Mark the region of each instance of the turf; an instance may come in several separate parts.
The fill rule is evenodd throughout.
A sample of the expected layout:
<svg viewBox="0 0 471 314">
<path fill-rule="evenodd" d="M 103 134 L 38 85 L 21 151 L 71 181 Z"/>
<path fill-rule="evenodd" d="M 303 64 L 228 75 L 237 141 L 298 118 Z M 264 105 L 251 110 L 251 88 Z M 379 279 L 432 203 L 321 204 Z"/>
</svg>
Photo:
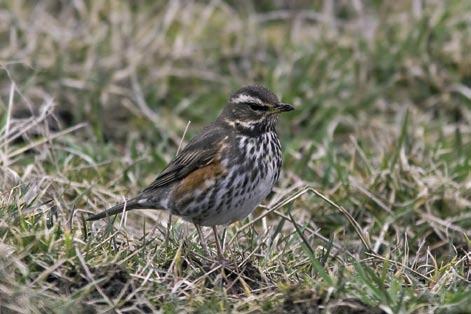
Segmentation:
<svg viewBox="0 0 471 314">
<path fill-rule="evenodd" d="M 284 5 L 282 1 L 239 2 L 235 1 L 28 1 L 4 0 L 0 4 L 0 313 L 184 312 L 393 313 L 470 313 L 471 304 L 471 176 L 470 171 L 471 141 L 471 4 L 467 1 L 299 1 Z M 92 223 L 85 222 L 86 213 L 97 212 L 146 187 L 191 136 L 216 117 L 231 92 L 248 83 L 261 83 L 277 92 L 285 102 L 293 103 L 297 110 L 282 117 L 279 128 L 284 150 L 284 172 L 271 197 L 250 217 L 227 228 L 225 244 L 229 265 L 215 263 L 215 245 L 209 229 L 205 231 L 211 252 L 208 257 L 200 246 L 195 228 L 160 211 L 138 211 Z"/>
</svg>

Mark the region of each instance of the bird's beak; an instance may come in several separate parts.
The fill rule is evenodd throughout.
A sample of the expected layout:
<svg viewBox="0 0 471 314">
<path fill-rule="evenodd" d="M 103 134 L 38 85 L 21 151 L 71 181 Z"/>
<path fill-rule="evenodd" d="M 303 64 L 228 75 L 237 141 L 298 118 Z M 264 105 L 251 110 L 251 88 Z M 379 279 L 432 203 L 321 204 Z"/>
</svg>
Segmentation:
<svg viewBox="0 0 471 314">
<path fill-rule="evenodd" d="M 294 110 L 294 107 L 292 105 L 284 103 L 278 103 L 273 106 L 275 112 L 277 113 L 281 112 L 285 112 Z"/>
</svg>

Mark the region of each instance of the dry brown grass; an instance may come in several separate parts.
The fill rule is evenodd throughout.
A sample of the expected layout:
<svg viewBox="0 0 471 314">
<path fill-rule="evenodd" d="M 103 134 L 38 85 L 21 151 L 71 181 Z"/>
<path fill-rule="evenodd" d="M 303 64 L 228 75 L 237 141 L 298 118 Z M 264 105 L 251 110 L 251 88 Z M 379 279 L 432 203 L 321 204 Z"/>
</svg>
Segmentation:
<svg viewBox="0 0 471 314">
<path fill-rule="evenodd" d="M 296 5 L 240 2 L 150 1 L 127 2 L 111 1 L 34 2 L 6 0 L 0 4 L 0 312 L 180 312 L 308 312 L 465 313 L 471 305 L 470 280 L 471 194 L 470 167 L 471 145 L 471 63 L 467 53 L 471 47 L 471 6 L 465 2 L 419 1 L 374 2 L 364 1 L 301 1 Z M 225 253 L 234 263 L 224 269 L 201 251 L 194 228 L 175 218 L 170 226 L 166 212 L 142 211 L 91 224 L 82 220 L 85 213 L 98 211 L 144 188 L 200 126 L 214 119 L 230 91 L 252 82 L 264 83 L 299 108 L 280 126 L 285 156 L 284 176 L 270 199 L 252 217 L 228 228 Z"/>
</svg>

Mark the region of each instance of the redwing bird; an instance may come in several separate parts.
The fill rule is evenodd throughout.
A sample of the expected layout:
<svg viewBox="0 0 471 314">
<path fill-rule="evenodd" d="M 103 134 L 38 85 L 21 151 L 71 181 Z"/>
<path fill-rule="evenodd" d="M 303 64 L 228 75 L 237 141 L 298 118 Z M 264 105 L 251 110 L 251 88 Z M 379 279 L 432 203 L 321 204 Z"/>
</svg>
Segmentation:
<svg viewBox="0 0 471 314">
<path fill-rule="evenodd" d="M 262 86 L 248 86 L 240 89 L 230 96 L 228 103 L 215 121 L 203 129 L 201 133 L 192 139 L 186 146 L 168 165 L 149 186 L 135 197 L 90 217 L 86 220 L 96 220 L 128 210 L 137 209 L 163 209 L 195 224 L 204 246 L 200 226 L 212 226 L 216 240 L 218 254 L 222 259 L 222 252 L 217 233 L 216 225 L 227 225 L 246 217 L 266 198 L 279 178 L 282 162 L 281 146 L 276 129 L 278 114 L 295 109 L 291 105 L 280 102 L 276 95 Z"/>
</svg>

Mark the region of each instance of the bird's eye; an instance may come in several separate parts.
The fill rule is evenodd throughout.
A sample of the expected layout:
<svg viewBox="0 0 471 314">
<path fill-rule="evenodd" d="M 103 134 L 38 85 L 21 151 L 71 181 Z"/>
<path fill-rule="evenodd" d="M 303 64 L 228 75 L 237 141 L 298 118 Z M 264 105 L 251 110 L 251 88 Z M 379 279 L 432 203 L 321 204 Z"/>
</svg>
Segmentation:
<svg viewBox="0 0 471 314">
<path fill-rule="evenodd" d="M 250 106 L 250 108 L 255 111 L 267 111 L 269 107 L 261 105 L 252 103 L 248 105 Z"/>
</svg>

